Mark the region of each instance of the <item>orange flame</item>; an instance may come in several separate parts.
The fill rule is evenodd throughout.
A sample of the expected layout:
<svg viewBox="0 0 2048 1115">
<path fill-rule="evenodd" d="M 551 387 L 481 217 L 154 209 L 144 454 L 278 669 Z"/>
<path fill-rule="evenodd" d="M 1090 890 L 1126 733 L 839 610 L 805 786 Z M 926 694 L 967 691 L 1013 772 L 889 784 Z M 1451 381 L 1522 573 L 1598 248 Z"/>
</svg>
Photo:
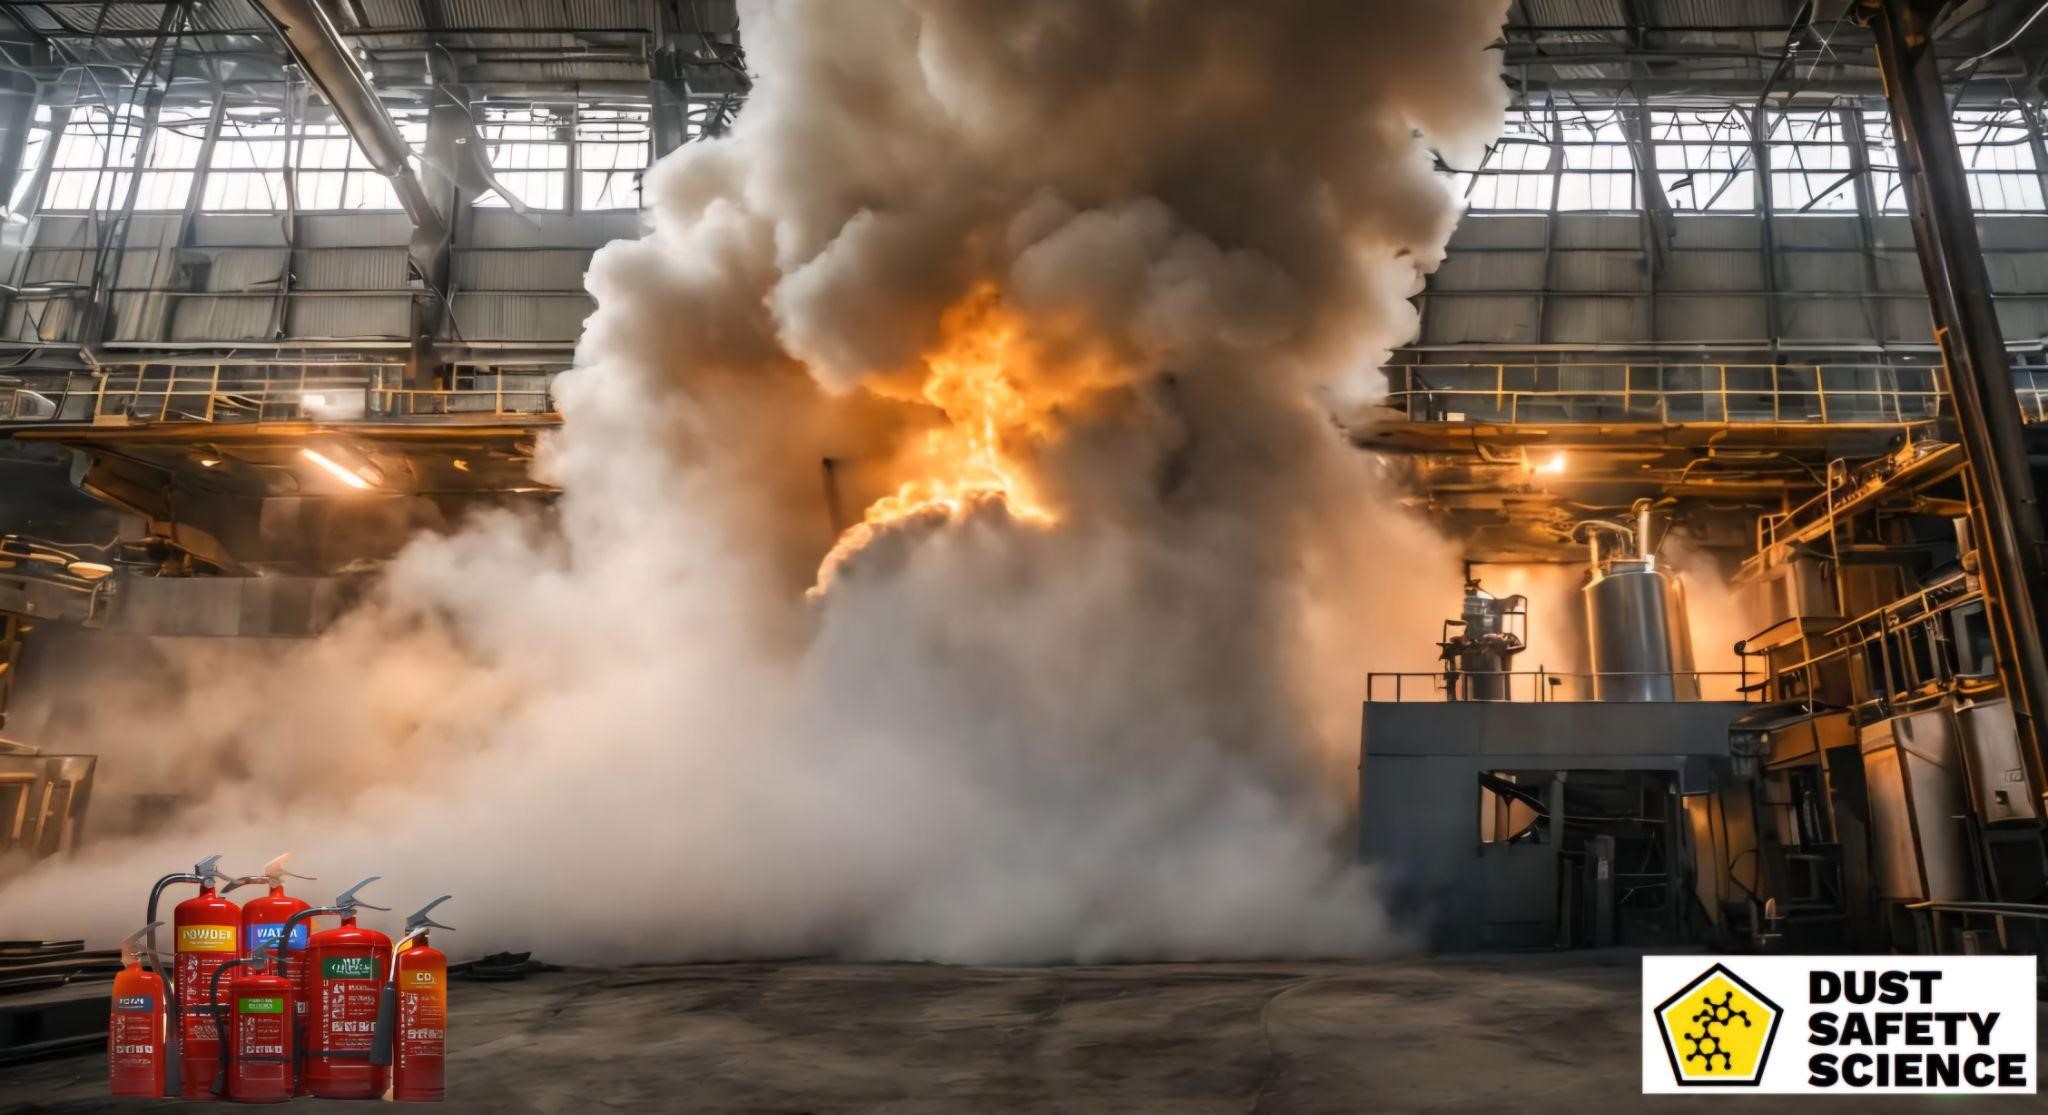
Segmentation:
<svg viewBox="0 0 2048 1115">
<path fill-rule="evenodd" d="M 1013 454 L 1016 443 L 1045 433 L 1050 413 L 1021 390 L 1012 372 L 1028 359 L 1019 321 L 1003 309 L 993 288 L 983 288 L 950 310 L 942 321 L 942 346 L 925 359 L 926 374 L 914 400 L 936 407 L 946 420 L 926 432 L 914 458 L 921 472 L 866 508 L 861 522 L 843 532 L 823 561 L 812 596 L 823 592 L 836 568 L 894 522 L 923 517 L 959 518 L 977 507 L 1000 503 L 1013 519 L 1038 524 L 1054 524 L 1059 518 L 1037 495 L 1023 463 Z"/>
</svg>

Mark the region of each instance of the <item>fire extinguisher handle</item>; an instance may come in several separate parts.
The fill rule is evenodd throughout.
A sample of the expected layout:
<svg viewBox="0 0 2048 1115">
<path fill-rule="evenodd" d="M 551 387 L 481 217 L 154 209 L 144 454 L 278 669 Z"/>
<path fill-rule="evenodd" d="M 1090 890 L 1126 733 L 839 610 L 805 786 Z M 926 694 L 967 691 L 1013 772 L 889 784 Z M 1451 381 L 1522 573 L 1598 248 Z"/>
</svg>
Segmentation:
<svg viewBox="0 0 2048 1115">
<path fill-rule="evenodd" d="M 194 874 L 204 881 L 208 882 L 217 881 L 231 885 L 235 882 L 235 878 L 226 874 L 218 869 L 218 863 L 222 856 L 215 855 L 207 858 L 195 866 Z"/>
<path fill-rule="evenodd" d="M 453 897 L 452 895 L 442 895 L 406 918 L 404 934 L 410 938 L 416 930 L 428 928 L 454 931 L 453 927 L 436 922 L 430 916 L 432 910 Z"/>
<path fill-rule="evenodd" d="M 382 1067 L 391 1065 L 396 1018 L 396 989 L 393 983 L 388 982 L 381 988 L 377 1018 L 373 1030 L 372 1043 L 369 1057 L 371 1065 Z"/>
<path fill-rule="evenodd" d="M 257 875 L 232 878 L 219 892 L 224 896 L 244 886 L 267 884 L 271 881 L 268 876 Z"/>
<path fill-rule="evenodd" d="M 379 880 L 381 876 L 371 876 L 358 883 L 338 897 L 333 904 L 333 909 L 346 910 L 353 907 L 359 907 L 387 912 L 390 908 L 374 905 L 357 897 L 357 892 L 372 883 Z"/>
</svg>

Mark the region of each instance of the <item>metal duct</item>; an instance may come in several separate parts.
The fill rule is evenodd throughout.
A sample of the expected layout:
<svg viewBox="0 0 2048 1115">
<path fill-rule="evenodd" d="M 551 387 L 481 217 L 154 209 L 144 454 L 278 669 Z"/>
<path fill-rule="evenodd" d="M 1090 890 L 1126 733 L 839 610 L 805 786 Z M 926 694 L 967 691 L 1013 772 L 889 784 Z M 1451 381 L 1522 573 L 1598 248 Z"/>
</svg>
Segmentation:
<svg viewBox="0 0 2048 1115">
<path fill-rule="evenodd" d="M 445 240 L 446 226 L 408 163 L 409 148 L 386 111 L 356 59 L 317 0 L 255 0 L 279 30 L 296 61 L 322 93 L 377 171 L 392 181 L 402 205 L 415 226 L 416 239 Z"/>
</svg>

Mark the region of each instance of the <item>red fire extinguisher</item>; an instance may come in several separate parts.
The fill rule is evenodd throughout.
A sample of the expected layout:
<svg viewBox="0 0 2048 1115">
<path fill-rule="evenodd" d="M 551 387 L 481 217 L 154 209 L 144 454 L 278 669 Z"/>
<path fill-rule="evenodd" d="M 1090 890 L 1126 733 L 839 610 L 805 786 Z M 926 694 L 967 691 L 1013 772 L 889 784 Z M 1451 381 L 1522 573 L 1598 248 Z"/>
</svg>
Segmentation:
<svg viewBox="0 0 2048 1115">
<path fill-rule="evenodd" d="M 403 1102 L 439 1102 L 445 1098 L 445 1083 L 447 956 L 430 945 L 430 929 L 454 930 L 431 919 L 430 911 L 453 896 L 443 895 L 407 918 L 404 933 L 394 951 L 391 974 L 383 992 L 371 1054 L 372 1065 L 391 1065 L 391 1099 Z"/>
<path fill-rule="evenodd" d="M 176 965 L 173 979 L 181 1003 L 177 1018 L 180 1069 L 179 1095 L 186 1099 L 209 1099 L 210 1084 L 219 1054 L 219 1027 L 206 993 L 213 974 L 222 965 L 237 958 L 240 947 L 240 910 L 237 904 L 215 893 L 214 880 L 233 881 L 216 869 L 217 856 L 199 864 L 193 873 L 201 877 L 199 894 L 176 905 L 173 913 Z"/>
<path fill-rule="evenodd" d="M 339 914 L 341 925 L 312 934 L 304 955 L 303 986 L 308 1005 L 301 1042 L 304 1086 L 312 1096 L 333 1099 L 375 1099 L 388 1088 L 389 1069 L 369 1062 L 381 990 L 389 971 L 391 941 L 385 934 L 356 925 L 357 908 L 388 910 L 357 899 L 356 892 L 378 879 L 374 875 L 338 897 L 332 906 L 293 914 L 292 922 L 323 913 Z"/>
<path fill-rule="evenodd" d="M 164 998 L 167 1021 L 164 1066 L 164 1096 L 182 1095 L 183 993 L 187 989 L 178 983 L 177 967 L 174 960 L 173 970 L 165 977 Z M 219 875 L 216 866 L 221 857 L 217 855 L 200 861 L 191 873 L 181 872 L 163 876 L 153 885 L 147 905 L 148 938 L 147 951 L 153 959 L 161 955 L 157 948 L 155 929 L 161 926 L 157 913 L 162 895 L 168 886 L 181 883 L 204 885 Z"/>
<path fill-rule="evenodd" d="M 108 1039 L 110 1094 L 119 1097 L 161 1098 L 165 1093 L 164 1076 L 167 1057 L 165 985 L 158 959 L 145 941 L 161 923 L 153 922 L 125 938 L 120 945 L 124 967 L 113 983 Z M 150 971 L 142 966 L 146 955 Z"/>
<path fill-rule="evenodd" d="M 284 893 L 284 878 L 315 881 L 315 877 L 297 875 L 284 867 L 292 853 L 285 853 L 272 860 L 258 875 L 241 877 L 221 891 L 225 895 L 244 885 L 267 884 L 267 894 L 244 902 L 242 910 L 242 956 L 262 962 L 272 951 L 271 943 L 279 940 L 292 916 L 309 908 L 308 902 Z M 277 957 L 277 973 L 297 983 L 300 962 L 310 934 L 310 925 L 300 921 Z"/>
<path fill-rule="evenodd" d="M 208 1000 L 215 1005 L 223 1030 L 218 1063 L 211 1087 L 212 1094 L 237 1102 L 283 1102 L 293 1098 L 296 1082 L 295 1043 L 295 983 L 278 972 L 281 948 L 252 958 L 237 958 L 217 968 L 210 982 Z M 221 978 L 242 967 L 229 981 L 225 1001 L 221 993 Z"/>
</svg>

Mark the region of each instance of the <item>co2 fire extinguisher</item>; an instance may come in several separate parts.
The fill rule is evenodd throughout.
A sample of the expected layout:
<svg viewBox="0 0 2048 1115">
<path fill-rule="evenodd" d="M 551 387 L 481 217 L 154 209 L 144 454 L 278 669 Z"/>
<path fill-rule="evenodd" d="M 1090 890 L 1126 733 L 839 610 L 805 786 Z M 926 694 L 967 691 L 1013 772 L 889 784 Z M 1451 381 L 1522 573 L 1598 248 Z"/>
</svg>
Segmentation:
<svg viewBox="0 0 2048 1115">
<path fill-rule="evenodd" d="M 283 960 L 281 947 L 252 957 L 237 958 L 217 968 L 210 982 L 208 999 L 215 1007 L 222 1030 L 217 1067 L 210 1092 L 236 1102 L 284 1102 L 293 1098 L 296 1082 L 295 1043 L 295 1014 L 296 984 L 276 970 Z M 221 994 L 221 979 L 238 968 L 248 968 L 230 978 L 225 1002 Z"/>
<path fill-rule="evenodd" d="M 430 911 L 453 896 L 443 895 L 407 918 L 404 933 L 394 950 L 390 977 L 383 990 L 370 1058 L 373 1065 L 391 1065 L 391 1099 L 402 1102 L 439 1102 L 445 1098 L 446 1006 L 447 963 L 445 954 L 430 946 L 429 930 L 454 930 L 431 919 Z"/>
<path fill-rule="evenodd" d="M 164 1095 L 165 1064 L 167 1060 L 165 983 L 159 961 L 146 940 L 161 923 L 153 922 L 125 938 L 120 945 L 124 968 L 114 978 L 108 1032 L 109 1078 L 112 1096 L 158 1098 Z M 142 966 L 146 956 L 149 971 Z"/>
<path fill-rule="evenodd" d="M 358 899 L 357 892 L 380 877 L 371 876 L 338 897 L 330 907 L 307 909 L 291 916 L 286 930 L 313 916 L 332 914 L 342 917 L 340 926 L 311 934 L 303 959 L 301 988 L 308 1004 L 299 1038 L 300 1078 L 307 1093 L 322 1099 L 375 1099 L 388 1088 L 388 1068 L 371 1064 L 369 1056 L 377 1015 L 380 989 L 389 971 L 391 942 L 385 934 L 356 925 L 357 908 L 388 910 Z"/>
</svg>

